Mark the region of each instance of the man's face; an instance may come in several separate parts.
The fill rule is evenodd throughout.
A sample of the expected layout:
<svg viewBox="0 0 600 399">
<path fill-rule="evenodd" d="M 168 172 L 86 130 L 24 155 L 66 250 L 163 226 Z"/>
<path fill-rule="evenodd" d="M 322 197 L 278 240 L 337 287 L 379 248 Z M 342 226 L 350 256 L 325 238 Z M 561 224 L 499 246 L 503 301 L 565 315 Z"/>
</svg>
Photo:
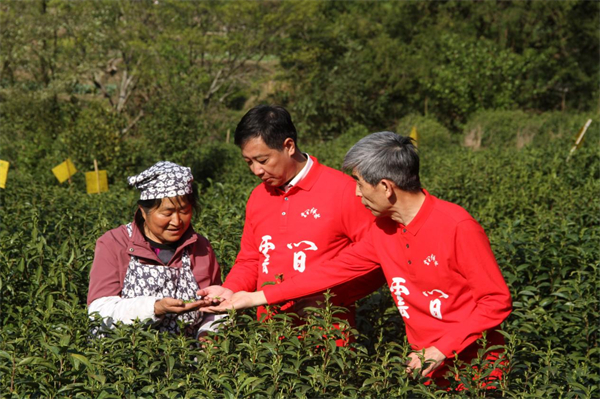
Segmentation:
<svg viewBox="0 0 600 399">
<path fill-rule="evenodd" d="M 386 216 L 391 204 L 390 203 L 386 195 L 386 191 L 385 187 L 381 182 L 374 186 L 366 182 L 358 173 L 355 168 L 352 173 L 352 177 L 356 180 L 356 196 L 360 197 L 363 205 L 376 217 Z"/>
<path fill-rule="evenodd" d="M 254 174 L 267 184 L 274 187 L 280 187 L 292 179 L 296 174 L 296 162 L 292 157 L 296 150 L 293 140 L 290 138 L 286 139 L 282 150 L 276 150 L 268 147 L 261 137 L 257 137 L 249 140 L 242 146 L 242 156 L 252 172 Z"/>
</svg>

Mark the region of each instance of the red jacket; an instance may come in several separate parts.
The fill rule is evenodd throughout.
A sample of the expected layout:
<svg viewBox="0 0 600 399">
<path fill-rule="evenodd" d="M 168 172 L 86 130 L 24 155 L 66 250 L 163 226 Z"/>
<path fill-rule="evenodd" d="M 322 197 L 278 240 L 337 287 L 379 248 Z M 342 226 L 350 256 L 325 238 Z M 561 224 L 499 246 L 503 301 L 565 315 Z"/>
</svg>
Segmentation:
<svg viewBox="0 0 600 399">
<path fill-rule="evenodd" d="M 315 158 L 311 157 L 314 163 L 305 178 L 287 192 L 262 183 L 254 189 L 247 203 L 246 216 L 240 250 L 235 263 L 223 286 L 234 291 L 250 291 L 261 290 L 263 283 L 276 281 L 276 275 L 283 274 L 284 281 L 295 275 L 300 275 L 322 263 L 331 259 L 365 234 L 374 219 L 355 194 L 355 183 L 352 178 L 341 172 L 318 163 Z M 331 290 L 336 294 L 332 301 L 336 305 L 348 306 L 377 289 L 386 281 L 378 269 L 358 279 Z"/>
<path fill-rule="evenodd" d="M 380 218 L 362 241 L 345 251 L 340 256 L 307 274 L 296 277 L 282 284 L 266 288 L 265 295 L 270 304 L 292 299 L 338 284 L 381 266 L 385 274 L 393 297 L 405 323 L 408 341 L 416 351 L 433 345 L 448 357 L 452 357 L 454 351 L 459 352 L 481 337 L 483 331 L 499 326 L 511 312 L 511 297 L 491 249 L 487 236 L 479 224 L 460 206 L 438 199 L 424 191 L 426 200 L 415 217 L 406 227 L 388 218 Z"/>
<path fill-rule="evenodd" d="M 92 265 L 87 303 L 89 305 L 96 299 L 109 296 L 120 296 L 131 255 L 138 257 L 141 263 L 164 265 L 137 227 L 133 222 L 133 233 L 130 239 L 125 225 L 108 231 L 97 240 L 94 260 Z M 181 257 L 184 248 L 188 249 L 191 262 L 191 268 L 200 288 L 212 285 L 219 285 L 221 281 L 220 269 L 209 241 L 204 237 L 196 233 L 190 227 L 182 238 L 182 243 L 177 249 L 172 258 L 166 266 L 178 268 L 182 267 Z"/>
</svg>

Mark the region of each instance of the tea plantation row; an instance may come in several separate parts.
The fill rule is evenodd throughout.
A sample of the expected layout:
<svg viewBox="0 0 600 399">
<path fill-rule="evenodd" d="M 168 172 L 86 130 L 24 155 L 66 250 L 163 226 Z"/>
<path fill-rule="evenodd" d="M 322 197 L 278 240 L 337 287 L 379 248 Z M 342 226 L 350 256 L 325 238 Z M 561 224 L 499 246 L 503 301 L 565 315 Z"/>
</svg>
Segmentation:
<svg viewBox="0 0 600 399">
<path fill-rule="evenodd" d="M 328 337 L 338 334 L 325 328 L 337 309 L 328 308 L 313 315 L 308 327 L 294 327 L 282 316 L 262 325 L 254 321 L 252 312 L 237 315 L 203 347 L 181 337 L 161 334 L 141 324 L 117 329 L 105 339 L 90 340 L 85 302 L 89 274 L 96 239 L 105 231 L 129 221 L 135 206 L 136 194 L 122 185 L 113 185 L 107 194 L 89 196 L 78 186 L 38 185 L 33 176 L 15 173 L 0 198 L 0 396 L 42 398 L 65 397 L 138 398 L 336 397 L 500 397 L 587 398 L 600 396 L 598 273 L 600 234 L 600 163 L 596 143 L 586 143 L 567 164 L 568 143 L 534 147 L 486 149 L 475 152 L 458 147 L 422 151 L 422 181 L 431 194 L 464 206 L 485 227 L 500 266 L 513 295 L 514 311 L 504 325 L 510 373 L 493 391 L 479 388 L 470 367 L 462 371 L 453 386 L 463 383 L 470 389 L 460 392 L 448 392 L 410 378 L 401 366 L 408 351 L 401 318 L 386 288 L 360 301 L 357 340 L 352 348 L 336 348 Z M 193 225 L 211 240 L 226 276 L 239 247 L 246 197 L 257 182 L 236 162 L 223 177 L 202 182 L 200 211 Z M 336 168 L 347 147 L 321 147 L 311 152 Z"/>
</svg>

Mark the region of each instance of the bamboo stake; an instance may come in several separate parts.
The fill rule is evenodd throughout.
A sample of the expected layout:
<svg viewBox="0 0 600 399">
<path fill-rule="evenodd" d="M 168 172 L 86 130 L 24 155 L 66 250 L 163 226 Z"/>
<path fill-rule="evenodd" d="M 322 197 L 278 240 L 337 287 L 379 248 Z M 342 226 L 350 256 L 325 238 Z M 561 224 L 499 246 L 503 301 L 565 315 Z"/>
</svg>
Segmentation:
<svg viewBox="0 0 600 399">
<path fill-rule="evenodd" d="M 69 185 L 73 184 L 72 183 L 71 174 L 70 175 L 69 161 L 68 163 L 69 158 L 67 158 L 66 163 L 67 172 Z"/>
<path fill-rule="evenodd" d="M 592 121 L 592 119 L 588 119 L 588 120 L 585 124 L 580 130 L 579 132 L 575 143 L 571 149 L 568 156 L 566 160 L 568 162 L 575 150 L 580 147 L 584 136 L 588 128 Z"/>
<path fill-rule="evenodd" d="M 96 177 L 97 189 L 97 194 L 100 194 L 100 188 L 99 173 L 97 161 L 98 160 L 94 159 L 94 168 Z"/>
</svg>

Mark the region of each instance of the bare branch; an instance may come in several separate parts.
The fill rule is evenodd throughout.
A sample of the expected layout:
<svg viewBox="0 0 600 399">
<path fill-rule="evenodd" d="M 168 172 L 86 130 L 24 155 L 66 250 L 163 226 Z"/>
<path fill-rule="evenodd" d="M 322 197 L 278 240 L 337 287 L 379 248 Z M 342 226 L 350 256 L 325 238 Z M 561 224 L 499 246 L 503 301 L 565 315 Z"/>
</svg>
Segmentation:
<svg viewBox="0 0 600 399">
<path fill-rule="evenodd" d="M 204 97 L 204 104 L 206 105 L 209 103 L 212 96 L 216 91 L 218 91 L 222 84 L 222 81 L 220 84 L 219 80 L 221 75 L 223 71 L 223 68 L 220 68 L 212 82 L 210 87 L 208 91 Z"/>
<path fill-rule="evenodd" d="M 121 85 L 116 110 L 120 113 L 123 109 L 135 86 L 130 87 L 130 86 L 134 80 L 134 76 L 130 76 L 125 69 L 122 76 Z"/>
<path fill-rule="evenodd" d="M 112 107 L 114 107 L 114 103 L 111 97 L 104 86 L 101 81 L 101 79 L 95 72 L 92 79 L 94 84 L 101 92 L 104 97 L 108 99 L 111 106 Z"/>
<path fill-rule="evenodd" d="M 121 135 L 123 135 L 127 134 L 129 130 L 131 130 L 144 115 L 144 111 L 142 110 L 140 110 L 137 116 L 131 121 L 127 127 L 121 130 Z"/>
</svg>

